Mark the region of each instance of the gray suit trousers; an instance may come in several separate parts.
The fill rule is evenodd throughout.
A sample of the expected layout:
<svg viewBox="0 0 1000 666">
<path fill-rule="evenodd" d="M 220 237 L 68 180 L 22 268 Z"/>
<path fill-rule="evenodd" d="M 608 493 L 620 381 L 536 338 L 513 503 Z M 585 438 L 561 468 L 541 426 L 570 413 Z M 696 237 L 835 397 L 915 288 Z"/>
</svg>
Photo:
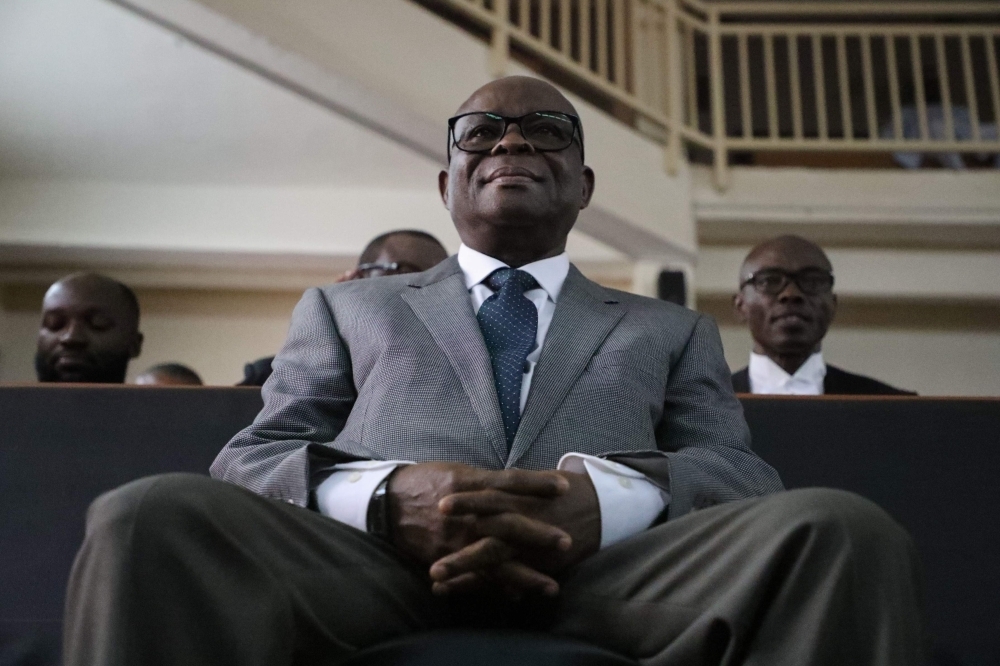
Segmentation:
<svg viewBox="0 0 1000 666">
<path fill-rule="evenodd" d="M 696 510 L 600 551 L 561 576 L 561 593 L 555 600 L 531 599 L 505 604 L 489 597 L 439 598 L 431 594 L 425 567 L 406 561 L 381 541 L 309 510 L 257 495 L 231 484 L 194 475 L 166 475 L 139 480 L 98 498 L 89 511 L 86 538 L 70 578 L 65 631 L 65 665 L 265 665 L 333 663 L 357 650 L 407 633 L 472 625 L 536 629 L 592 642 L 654 666 L 757 664 L 764 666 L 919 665 L 921 640 L 916 554 L 906 533 L 873 503 L 845 492 L 828 490 L 796 490 Z"/>
</svg>

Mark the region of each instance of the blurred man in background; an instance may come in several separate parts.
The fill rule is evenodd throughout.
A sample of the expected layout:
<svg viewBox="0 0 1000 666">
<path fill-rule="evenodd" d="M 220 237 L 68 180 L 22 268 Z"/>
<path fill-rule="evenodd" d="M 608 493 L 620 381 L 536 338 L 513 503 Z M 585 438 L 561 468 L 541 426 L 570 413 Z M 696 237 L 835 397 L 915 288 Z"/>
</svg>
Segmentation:
<svg viewBox="0 0 1000 666">
<path fill-rule="evenodd" d="M 166 363 L 153 366 L 137 376 L 134 383 L 138 385 L 183 386 L 202 386 L 203 382 L 199 375 L 189 367 L 178 363 Z"/>
<path fill-rule="evenodd" d="M 854 374 L 826 364 L 822 356 L 821 345 L 836 311 L 837 299 L 833 291 L 834 280 L 831 263 L 820 247 L 804 238 L 788 235 L 765 241 L 751 250 L 741 266 L 739 290 L 733 300 L 738 321 L 748 324 L 754 341 L 749 366 L 732 375 L 735 392 L 762 394 L 808 395 L 837 394 L 911 394 L 868 377 Z"/>
<path fill-rule="evenodd" d="M 440 242 L 432 235 L 419 230 L 396 230 L 378 236 L 369 242 L 359 257 L 358 266 L 342 276 L 337 282 L 389 275 L 422 272 L 441 262 L 448 257 L 448 252 Z"/>
<path fill-rule="evenodd" d="M 357 266 L 344 274 L 335 282 L 339 282 L 385 276 L 422 272 L 436 265 L 448 257 L 448 253 L 439 240 L 429 233 L 418 230 L 395 230 L 380 235 L 369 242 L 360 255 Z M 242 386 L 262 386 L 271 373 L 272 356 L 261 358 L 244 366 L 244 379 L 237 385 Z"/>
<path fill-rule="evenodd" d="M 77 273 L 61 279 L 50 287 L 43 300 L 41 325 L 38 336 L 35 363 L 38 380 L 44 382 L 124 383 L 129 360 L 140 356 L 143 339 L 139 326 L 139 304 L 134 292 L 124 284 L 104 276 L 91 273 Z"/>
</svg>

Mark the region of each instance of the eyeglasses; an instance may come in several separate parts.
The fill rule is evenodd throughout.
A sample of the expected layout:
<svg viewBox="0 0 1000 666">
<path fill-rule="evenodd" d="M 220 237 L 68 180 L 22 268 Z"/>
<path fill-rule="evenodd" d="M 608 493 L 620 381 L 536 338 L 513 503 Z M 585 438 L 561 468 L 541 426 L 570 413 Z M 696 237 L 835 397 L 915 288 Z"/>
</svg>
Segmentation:
<svg viewBox="0 0 1000 666">
<path fill-rule="evenodd" d="M 813 296 L 829 293 L 832 289 L 834 282 L 834 277 L 831 272 L 816 268 L 808 268 L 793 272 L 780 269 L 764 269 L 751 274 L 741 285 L 741 289 L 751 283 L 757 292 L 773 296 L 780 294 L 793 281 L 801 292 L 806 295 Z"/>
<path fill-rule="evenodd" d="M 523 137 L 537 152 L 554 152 L 564 150 L 574 143 L 574 139 L 578 136 L 581 156 L 583 160 L 583 144 L 579 118 L 566 113 L 551 111 L 537 111 L 517 117 L 507 117 L 488 112 L 473 112 L 459 115 L 449 119 L 448 155 L 450 159 L 452 145 L 465 152 L 482 154 L 491 152 L 505 135 L 510 125 L 517 124 Z"/>
<path fill-rule="evenodd" d="M 387 263 L 363 263 L 358 265 L 356 270 L 365 277 L 376 277 L 388 275 L 402 274 L 420 272 L 424 270 L 413 264 L 406 262 L 389 262 Z"/>
</svg>

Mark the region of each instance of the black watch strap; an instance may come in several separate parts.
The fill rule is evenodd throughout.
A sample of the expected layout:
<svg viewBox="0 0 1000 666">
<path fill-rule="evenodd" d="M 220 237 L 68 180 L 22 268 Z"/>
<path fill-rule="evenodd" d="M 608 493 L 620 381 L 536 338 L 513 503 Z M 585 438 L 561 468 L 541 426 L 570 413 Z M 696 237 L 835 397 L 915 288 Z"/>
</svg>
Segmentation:
<svg viewBox="0 0 1000 666">
<path fill-rule="evenodd" d="M 367 532 L 387 542 L 391 542 L 391 522 L 389 510 L 388 491 L 389 481 L 398 469 L 398 466 L 384 478 L 375 489 L 370 499 L 367 512 L 366 523 Z"/>
</svg>

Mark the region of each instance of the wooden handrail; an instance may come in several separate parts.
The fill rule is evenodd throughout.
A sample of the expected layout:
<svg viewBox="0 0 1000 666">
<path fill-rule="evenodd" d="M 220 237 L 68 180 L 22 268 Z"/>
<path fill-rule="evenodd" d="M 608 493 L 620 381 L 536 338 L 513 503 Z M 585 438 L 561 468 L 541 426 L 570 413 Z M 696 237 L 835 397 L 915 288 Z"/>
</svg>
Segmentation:
<svg viewBox="0 0 1000 666">
<path fill-rule="evenodd" d="M 446 8 L 449 16 L 461 15 L 489 31 L 491 46 L 490 69 L 495 76 L 504 73 L 513 48 L 576 83 L 576 92 L 612 102 L 632 114 L 624 119 L 638 126 L 663 128 L 654 134 L 666 143 L 665 165 L 669 172 L 676 172 L 682 142 L 703 147 L 713 152 L 716 183 L 721 189 L 727 181 L 728 155 L 733 151 L 823 151 L 1000 153 L 1000 84 L 997 55 L 1000 32 L 1000 6 L 995 2 L 901 2 L 885 3 L 833 2 L 715 2 L 701 0 L 417 0 L 426 6 Z"/>
</svg>

